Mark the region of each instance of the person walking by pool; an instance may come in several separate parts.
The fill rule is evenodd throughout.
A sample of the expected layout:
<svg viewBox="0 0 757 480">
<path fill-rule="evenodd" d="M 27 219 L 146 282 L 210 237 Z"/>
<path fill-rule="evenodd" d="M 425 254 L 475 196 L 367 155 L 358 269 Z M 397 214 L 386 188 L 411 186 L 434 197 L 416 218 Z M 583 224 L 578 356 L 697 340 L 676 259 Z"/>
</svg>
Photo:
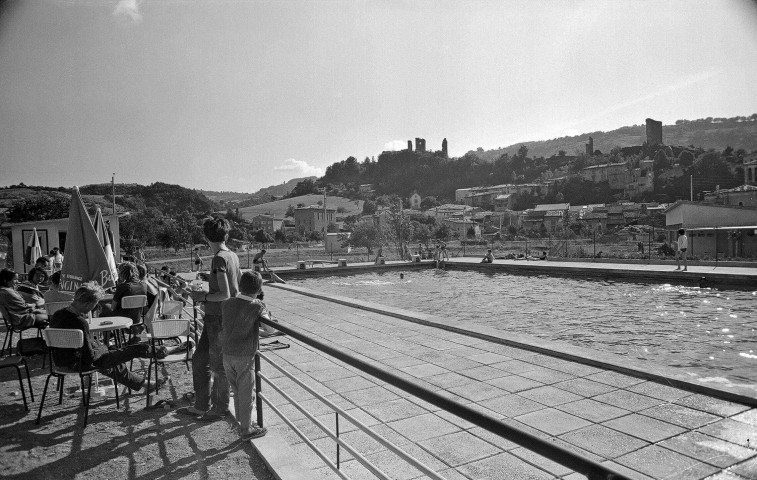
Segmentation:
<svg viewBox="0 0 757 480">
<path fill-rule="evenodd" d="M 493 263 L 494 258 L 491 249 L 488 249 L 487 252 L 481 261 L 481 263 Z"/>
<path fill-rule="evenodd" d="M 270 315 L 264 303 L 258 297 L 261 292 L 263 280 L 259 272 L 246 272 L 240 277 L 238 294 L 222 303 L 222 315 L 224 322 L 222 333 L 223 364 L 230 388 L 234 395 L 234 405 L 237 420 L 240 426 L 240 434 L 243 440 L 263 437 L 267 431 L 264 427 L 252 423 L 252 412 L 254 407 L 255 389 L 254 359 L 259 347 L 259 333 L 261 326 L 260 318 L 270 319 Z"/>
<path fill-rule="evenodd" d="M 380 259 L 383 258 L 383 247 L 381 246 L 379 246 L 377 253 L 376 259 L 375 260 L 375 264 L 378 265 L 380 264 Z"/>
<path fill-rule="evenodd" d="M 51 252 L 52 264 L 52 268 L 53 272 L 61 271 L 64 257 L 59 248 L 55 246 Z"/>
<path fill-rule="evenodd" d="M 682 271 L 687 271 L 687 259 L 688 239 L 684 228 L 678 230 L 678 235 L 677 242 L 678 252 L 676 258 L 677 262 L 677 266 L 676 270 L 681 270 L 681 258 L 683 261 L 683 265 L 684 267 Z"/>
<path fill-rule="evenodd" d="M 446 245 L 442 244 L 439 251 L 438 255 L 437 268 L 445 268 L 446 263 L 449 259 L 448 250 L 447 252 Z"/>
<path fill-rule="evenodd" d="M 193 384 L 195 392 L 194 405 L 176 411 L 181 414 L 196 416 L 197 420 L 209 422 L 222 419 L 229 414 L 229 389 L 223 364 L 222 345 L 221 340 L 223 331 L 222 312 L 222 302 L 237 295 L 239 279 L 241 275 L 238 256 L 225 245 L 232 227 L 225 218 L 207 218 L 203 224 L 203 231 L 214 255 L 211 261 L 208 291 L 199 290 L 190 292 L 194 302 L 205 302 L 204 328 L 193 357 Z"/>
</svg>

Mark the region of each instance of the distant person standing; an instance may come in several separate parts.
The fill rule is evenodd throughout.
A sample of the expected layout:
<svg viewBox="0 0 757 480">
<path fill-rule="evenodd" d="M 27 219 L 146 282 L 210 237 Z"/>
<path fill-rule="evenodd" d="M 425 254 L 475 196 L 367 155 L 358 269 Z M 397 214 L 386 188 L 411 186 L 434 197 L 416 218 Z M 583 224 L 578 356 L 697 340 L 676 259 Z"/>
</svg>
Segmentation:
<svg viewBox="0 0 757 480">
<path fill-rule="evenodd" d="M 676 270 L 681 270 L 680 264 L 682 258 L 684 267 L 682 271 L 687 271 L 687 259 L 688 239 L 686 234 L 685 229 L 679 229 L 677 241 L 678 253 L 676 257 L 677 262 L 677 266 Z"/>
<path fill-rule="evenodd" d="M 202 258 L 199 253 L 199 247 L 195 247 L 194 250 L 194 263 L 198 272 L 203 270 L 204 266 L 204 264 Z"/>
<path fill-rule="evenodd" d="M 52 268 L 53 272 L 61 271 L 64 257 L 59 248 L 60 247 L 54 247 L 51 253 L 52 263 Z"/>
</svg>

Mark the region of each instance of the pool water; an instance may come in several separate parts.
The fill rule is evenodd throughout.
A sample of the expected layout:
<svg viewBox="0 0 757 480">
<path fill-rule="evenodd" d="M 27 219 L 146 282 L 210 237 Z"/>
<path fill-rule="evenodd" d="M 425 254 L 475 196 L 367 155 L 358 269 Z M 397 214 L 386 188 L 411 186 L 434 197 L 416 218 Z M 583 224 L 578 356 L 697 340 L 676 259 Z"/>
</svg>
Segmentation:
<svg viewBox="0 0 757 480">
<path fill-rule="evenodd" d="M 694 380 L 757 387 L 757 291 L 723 291 L 664 284 L 649 284 L 544 276 L 429 269 L 407 271 L 402 280 L 398 271 L 293 279 L 291 283 L 311 289 L 443 317 L 459 319 L 460 325 L 485 325 L 505 332 L 517 332 L 540 338 L 623 355 L 681 369 Z"/>
</svg>

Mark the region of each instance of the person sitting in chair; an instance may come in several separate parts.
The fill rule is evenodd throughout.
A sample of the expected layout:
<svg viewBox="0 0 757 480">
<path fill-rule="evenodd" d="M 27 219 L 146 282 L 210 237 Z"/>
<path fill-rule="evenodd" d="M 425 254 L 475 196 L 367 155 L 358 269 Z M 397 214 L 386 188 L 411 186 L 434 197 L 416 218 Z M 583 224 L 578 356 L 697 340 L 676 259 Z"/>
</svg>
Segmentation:
<svg viewBox="0 0 757 480">
<path fill-rule="evenodd" d="M 93 281 L 84 284 L 76 290 L 72 304 L 64 309 L 57 311 L 53 316 L 50 323 L 51 328 L 74 329 L 83 331 L 84 343 L 80 353 L 72 349 L 55 349 L 55 361 L 57 365 L 78 368 L 80 361 L 83 369 L 93 366 L 101 373 L 124 385 L 130 389 L 138 391 L 144 388 L 154 388 L 156 384 L 152 383 L 146 386 L 146 380 L 142 375 L 132 372 L 127 368 L 126 363 L 135 358 L 150 358 L 153 354 L 152 347 L 146 343 L 133 344 L 119 349 L 110 350 L 91 335 L 89 328 L 88 315 L 98 304 L 105 294 L 102 287 Z M 167 357 L 165 347 L 160 346 L 155 348 L 155 355 L 158 359 Z M 164 381 L 157 381 L 158 385 Z"/>
<path fill-rule="evenodd" d="M 57 302 L 71 302 L 73 299 L 73 294 L 68 292 L 64 292 L 60 290 L 61 272 L 57 271 L 50 276 L 50 287 L 47 292 L 44 293 L 44 299 L 46 303 Z"/>
<path fill-rule="evenodd" d="M 103 307 L 102 312 L 99 316 L 121 316 L 130 318 L 133 323 L 131 330 L 135 335 L 144 331 L 144 325 L 142 321 L 142 308 L 131 308 L 123 309 L 121 302 L 124 296 L 144 295 L 148 297 L 148 305 L 150 301 L 146 286 L 139 281 L 139 274 L 136 265 L 130 262 L 122 262 L 118 268 L 118 282 L 110 307 Z"/>
<path fill-rule="evenodd" d="M 16 289 L 18 285 L 18 275 L 15 271 L 8 269 L 2 269 L 0 272 L 0 306 L 4 306 L 4 311 L 8 313 L 8 322 L 15 327 L 23 329 L 30 328 L 45 328 L 48 324 L 48 317 L 45 309 L 37 307 L 26 302 Z"/>
<path fill-rule="evenodd" d="M 34 267 L 27 273 L 27 281 L 23 282 L 17 287 L 17 291 L 24 299 L 28 304 L 32 304 L 37 308 L 44 308 L 45 300 L 44 295 L 41 290 L 40 286 L 48 281 L 49 277 L 47 271 L 39 267 Z"/>
</svg>

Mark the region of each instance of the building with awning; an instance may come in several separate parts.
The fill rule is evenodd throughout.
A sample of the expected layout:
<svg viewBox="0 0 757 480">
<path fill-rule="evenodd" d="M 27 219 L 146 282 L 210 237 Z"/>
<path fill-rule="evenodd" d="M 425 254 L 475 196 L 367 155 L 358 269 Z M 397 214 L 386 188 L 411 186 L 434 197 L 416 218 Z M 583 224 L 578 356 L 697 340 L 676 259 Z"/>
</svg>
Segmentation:
<svg viewBox="0 0 757 480">
<path fill-rule="evenodd" d="M 677 230 L 681 228 L 686 229 L 689 240 L 689 251 L 690 255 L 701 258 L 714 258 L 733 257 L 750 258 L 757 257 L 757 207 L 737 206 L 685 201 L 677 201 L 664 210 L 666 221 L 666 239 L 672 246 L 677 239 Z"/>
<path fill-rule="evenodd" d="M 11 229 L 11 246 L 10 250 L 12 258 L 12 264 L 8 264 L 8 268 L 12 268 L 19 273 L 26 273 L 31 267 L 24 264 L 24 250 L 36 227 L 43 255 L 48 254 L 53 248 L 58 247 L 65 256 L 66 241 L 69 225 L 69 218 L 43 220 L 2 224 L 2 229 Z M 116 256 L 116 262 L 120 261 L 120 227 L 118 215 L 105 215 L 104 220 L 109 224 L 113 239 L 114 245 L 111 245 Z"/>
</svg>

